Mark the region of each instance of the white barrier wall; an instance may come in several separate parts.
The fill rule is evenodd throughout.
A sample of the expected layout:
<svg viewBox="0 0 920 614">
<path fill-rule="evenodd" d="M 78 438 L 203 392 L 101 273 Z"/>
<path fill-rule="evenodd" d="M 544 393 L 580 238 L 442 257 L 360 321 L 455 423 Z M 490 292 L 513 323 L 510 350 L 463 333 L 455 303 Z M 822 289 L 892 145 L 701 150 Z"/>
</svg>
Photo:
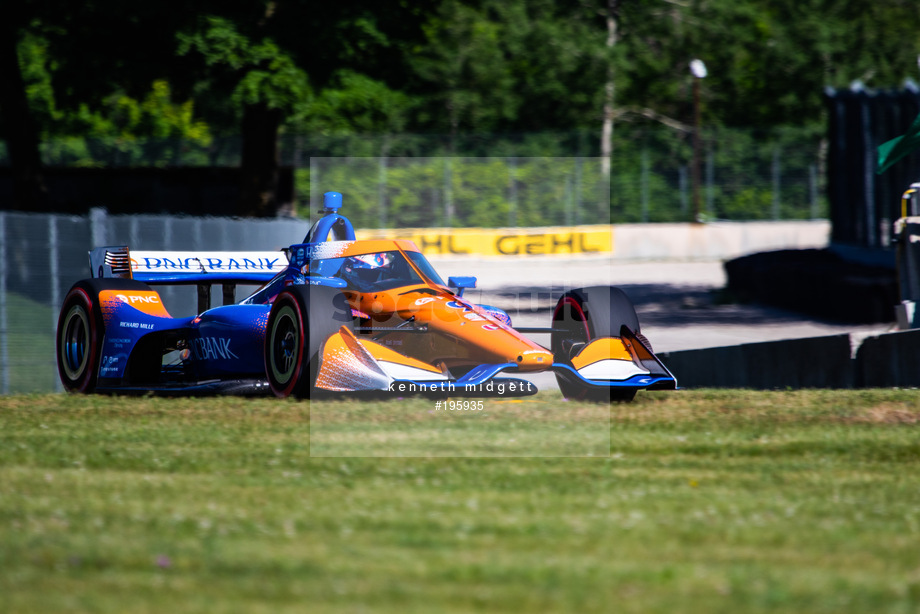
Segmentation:
<svg viewBox="0 0 920 614">
<path fill-rule="evenodd" d="M 789 249 L 827 248 L 830 236 L 830 223 L 826 220 L 757 222 L 715 222 L 704 224 L 663 224 L 617 225 L 613 226 L 613 248 L 612 259 L 616 261 L 667 260 L 683 261 L 698 260 L 726 260 L 758 252 Z"/>
<path fill-rule="evenodd" d="M 391 230 L 357 230 L 358 239 L 401 238 L 411 240 L 429 257 L 536 257 L 605 256 L 613 261 L 702 261 L 725 260 L 757 252 L 784 249 L 825 248 L 829 244 L 830 224 L 825 220 L 785 222 L 715 222 L 704 224 L 637 224 L 526 228 L 414 228 Z"/>
</svg>

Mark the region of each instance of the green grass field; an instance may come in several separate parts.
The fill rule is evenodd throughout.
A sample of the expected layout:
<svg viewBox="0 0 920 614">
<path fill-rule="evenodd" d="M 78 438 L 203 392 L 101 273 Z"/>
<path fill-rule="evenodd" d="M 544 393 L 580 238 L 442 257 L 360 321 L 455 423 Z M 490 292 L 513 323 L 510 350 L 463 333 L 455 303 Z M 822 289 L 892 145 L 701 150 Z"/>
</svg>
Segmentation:
<svg viewBox="0 0 920 614">
<path fill-rule="evenodd" d="M 7 297 L 7 349 L 10 366 L 8 377 L 9 391 L 14 394 L 44 392 L 54 391 L 59 384 L 55 355 L 54 334 L 57 316 L 57 310 L 16 293 L 8 293 Z"/>
<path fill-rule="evenodd" d="M 233 398 L 201 399 L 118 398 L 53 395 L 0 397 L 0 612 L 707 612 L 920 612 L 920 391 L 867 391 L 688 391 L 639 395 L 636 402 L 603 412 L 544 393 L 516 404 L 485 399 L 483 416 L 430 414 L 434 401 L 422 398 L 385 402 L 287 402 Z M 476 454 L 506 453 L 510 438 L 528 445 L 510 452 L 522 455 L 534 442 L 517 419 L 529 412 L 539 417 L 532 424 L 545 435 L 570 427 L 572 415 L 585 417 L 590 451 L 564 437 L 549 453 L 596 453 L 598 423 L 603 425 L 605 450 L 594 457 L 476 458 Z M 428 458 L 311 457 L 311 408 L 326 440 L 314 453 L 346 455 L 428 453 Z M 444 438 L 468 438 L 469 446 L 444 459 Z M 411 415 L 420 418 L 405 436 Z"/>
</svg>

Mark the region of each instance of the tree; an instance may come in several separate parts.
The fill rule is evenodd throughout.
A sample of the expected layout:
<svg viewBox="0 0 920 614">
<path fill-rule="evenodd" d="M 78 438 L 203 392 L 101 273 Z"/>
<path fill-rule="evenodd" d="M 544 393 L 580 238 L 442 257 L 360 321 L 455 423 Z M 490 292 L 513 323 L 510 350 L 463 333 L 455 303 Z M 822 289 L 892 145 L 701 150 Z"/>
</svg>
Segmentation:
<svg viewBox="0 0 920 614">
<path fill-rule="evenodd" d="M 29 210 L 44 210 L 51 206 L 42 178 L 42 163 L 39 145 L 40 139 L 86 129 L 84 120 L 94 115 L 116 93 L 139 100 L 149 93 L 155 81 L 173 82 L 174 75 L 174 27 L 180 27 L 186 16 L 185 3 L 171 0 L 145 5 L 129 5 L 111 0 L 87 0 L 77 5 L 66 0 L 23 0 L 0 21 L 0 126 L 10 154 L 15 192 L 14 207 Z"/>
<path fill-rule="evenodd" d="M 211 81 L 224 81 L 231 90 L 228 102 L 236 109 L 241 109 L 240 127 L 243 145 L 241 161 L 241 190 L 235 213 L 239 215 L 267 216 L 275 214 L 279 205 L 276 199 L 279 174 L 278 132 L 285 114 L 308 102 L 312 94 L 306 73 L 295 65 L 290 56 L 283 52 L 270 37 L 257 40 L 240 32 L 235 23 L 224 17 L 206 16 L 192 31 L 178 33 L 180 57 L 196 53 L 213 75 Z M 265 22 L 255 29 L 262 30 Z"/>
<path fill-rule="evenodd" d="M 660 115 L 685 122 L 691 118 L 689 60 L 700 57 L 710 70 L 704 84 L 705 122 L 737 127 L 801 126 L 823 124 L 823 91 L 826 86 L 845 87 L 858 78 L 869 87 L 885 88 L 899 85 L 907 77 L 917 78 L 917 25 L 920 21 L 920 4 L 901 0 L 749 0 L 742 2 L 734 0 L 659 0 L 655 2 L 623 3 L 621 10 L 617 95 L 623 106 L 645 105 Z"/>
<path fill-rule="evenodd" d="M 41 172 L 41 158 L 37 131 L 28 102 L 19 58 L 20 24 L 8 16 L 0 21 L 0 113 L 2 117 L 2 133 L 8 149 L 13 173 L 13 206 L 24 210 L 39 211 L 46 210 L 48 204 Z"/>
<path fill-rule="evenodd" d="M 464 132 L 511 132 L 565 130 L 594 125 L 601 117 L 602 84 L 607 71 L 606 26 L 594 7 L 586 7 L 579 2 L 555 2 L 547 0 L 489 0 L 475 1 L 445 0 L 428 18 L 422 27 L 426 44 L 410 58 L 411 81 L 408 89 L 419 101 L 414 123 L 427 130 L 447 132 L 453 135 Z"/>
<path fill-rule="evenodd" d="M 326 134 L 425 132 L 462 136 L 475 133 L 596 132 L 617 122 L 619 143 L 650 120 L 668 127 L 679 141 L 692 120 L 688 61 L 698 56 L 711 68 L 701 91 L 706 126 L 753 127 L 765 131 L 788 124 L 818 133 L 824 122 L 823 86 L 845 86 L 857 78 L 871 88 L 896 86 L 906 77 L 915 77 L 920 4 L 903 0 L 698 0 L 440 0 L 430 3 L 390 0 L 315 3 L 311 0 L 262 0 L 244 3 L 215 0 L 171 1 L 130 5 L 109 0 L 22 0 L 0 25 L 0 126 L 14 166 L 19 206 L 37 207 L 42 199 L 39 139 L 67 135 L 115 135 L 130 147 L 133 139 L 167 135 L 193 139 L 243 134 L 244 195 L 234 213 L 264 215 L 273 212 L 272 189 L 277 176 L 277 136 L 287 130 Z"/>
<path fill-rule="evenodd" d="M 385 80 L 400 78 L 399 66 L 417 24 L 418 14 L 399 0 L 386 0 L 322 4 L 294 0 L 282 3 L 266 2 L 262 14 L 222 9 L 201 18 L 195 27 L 179 34 L 179 55 L 199 62 L 194 71 L 197 77 L 194 93 L 209 117 L 219 118 L 222 130 L 241 129 L 243 140 L 242 168 L 244 185 L 238 214 L 272 215 L 277 205 L 272 201 L 278 166 L 277 137 L 283 127 L 322 132 L 400 131 L 405 127 L 409 102 L 406 96 L 390 88 Z"/>
</svg>

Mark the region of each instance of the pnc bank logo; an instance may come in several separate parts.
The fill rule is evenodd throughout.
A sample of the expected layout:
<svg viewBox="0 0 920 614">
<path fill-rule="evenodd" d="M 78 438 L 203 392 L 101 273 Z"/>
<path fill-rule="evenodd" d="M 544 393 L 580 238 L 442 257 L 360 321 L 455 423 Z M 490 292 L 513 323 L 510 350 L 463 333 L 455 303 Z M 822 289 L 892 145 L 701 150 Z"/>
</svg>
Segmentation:
<svg viewBox="0 0 920 614">
<path fill-rule="evenodd" d="M 115 294 L 116 298 L 129 305 L 140 304 L 160 304 L 159 296 L 154 293 L 150 293 L 149 295 L 135 294 Z"/>
</svg>

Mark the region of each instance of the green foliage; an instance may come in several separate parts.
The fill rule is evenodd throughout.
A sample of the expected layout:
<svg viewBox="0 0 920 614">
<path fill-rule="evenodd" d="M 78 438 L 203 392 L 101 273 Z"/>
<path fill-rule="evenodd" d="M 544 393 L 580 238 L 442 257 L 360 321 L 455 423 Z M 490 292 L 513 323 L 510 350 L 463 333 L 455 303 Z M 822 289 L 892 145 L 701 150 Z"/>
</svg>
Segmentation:
<svg viewBox="0 0 920 614">
<path fill-rule="evenodd" d="M 344 135 L 349 134 L 376 134 L 400 132 L 405 129 L 411 105 L 410 98 L 402 92 L 392 90 L 386 84 L 351 70 L 343 70 L 336 73 L 331 84 L 320 92 L 309 104 L 298 106 L 287 121 L 288 129 L 299 133 Z"/>
<path fill-rule="evenodd" d="M 424 82 L 441 84 L 428 99 L 436 110 L 430 119 L 452 132 L 474 130 L 495 130 L 503 121 L 515 117 L 520 100 L 513 92 L 514 80 L 509 63 L 505 59 L 499 24 L 489 20 L 480 11 L 459 2 L 445 2 L 441 8 L 442 13 L 428 21 L 424 28 L 428 44 L 424 52 L 414 59 L 415 71 Z M 443 114 L 444 120 L 434 119 Z"/>
<path fill-rule="evenodd" d="M 267 37 L 256 41 L 240 32 L 235 23 L 224 17 L 208 16 L 201 19 L 198 29 L 188 32 L 179 32 L 177 54 L 182 57 L 194 53 L 202 57 L 206 66 L 214 70 L 218 76 L 223 72 L 229 73 L 234 83 L 230 99 L 234 106 L 264 104 L 269 108 L 290 112 L 310 99 L 312 93 L 306 73 L 296 65 L 290 55 L 284 53 L 274 41 Z"/>
<path fill-rule="evenodd" d="M 73 136 L 83 123 L 62 121 L 54 113 L 80 113 L 79 108 L 115 95 L 119 81 L 129 98 L 142 99 L 138 91 L 161 79 L 194 96 L 197 111 L 215 134 L 234 130 L 241 105 L 257 103 L 284 110 L 291 130 L 328 133 L 435 132 L 454 134 L 588 129 L 597 132 L 606 81 L 612 75 L 619 123 L 633 121 L 647 111 L 686 125 L 691 119 L 689 60 L 697 56 L 707 62 L 710 75 L 703 81 L 704 123 L 740 127 L 785 125 L 820 126 L 823 114 L 823 86 L 844 86 L 859 78 L 870 87 L 894 87 L 907 77 L 916 77 L 916 23 L 920 22 L 920 5 L 899 0 L 860 0 L 855 2 L 734 0 L 618 3 L 616 45 L 607 47 L 607 5 L 598 2 L 534 0 L 440 0 L 421 9 L 399 1 L 315 7 L 308 3 L 269 3 L 243 7 L 204 2 L 186 18 L 175 19 L 173 2 L 137 10 L 152 21 L 145 27 L 128 11 L 115 11 L 103 0 L 78 13 L 66 4 L 55 15 L 27 3 L 32 19 L 21 30 L 20 55 L 33 111 L 46 134 Z M 125 47 L 123 60 L 100 51 L 93 36 L 111 45 L 133 36 L 151 49 L 143 70 L 132 73 L 127 63 L 142 51 Z M 82 45 L 101 69 L 82 83 L 73 73 L 73 50 Z"/>
<path fill-rule="evenodd" d="M 45 159 L 53 163 L 80 166 L 98 166 L 111 161 L 112 154 L 118 155 L 120 165 L 163 165 L 173 163 L 182 151 L 192 148 L 205 149 L 210 146 L 212 139 L 209 127 L 205 122 L 195 118 L 193 101 L 189 100 L 178 104 L 173 102 L 169 83 L 160 79 L 152 84 L 150 92 L 141 100 L 137 100 L 120 91 L 103 100 L 101 108 L 92 109 L 86 104 L 80 105 L 76 112 L 66 117 L 74 132 L 86 136 L 48 140 L 44 152 Z"/>
<path fill-rule="evenodd" d="M 25 88 L 25 94 L 35 118 L 36 123 L 47 125 L 52 121 L 61 119 L 62 113 L 56 109 L 52 77 L 55 62 L 51 56 L 47 40 L 34 32 L 25 32 L 17 46 L 18 56 Z"/>
<path fill-rule="evenodd" d="M 57 70 L 57 62 L 50 56 L 48 39 L 33 33 L 25 33 L 18 48 L 28 98 L 39 124 L 44 127 L 44 157 L 49 163 L 82 166 L 101 166 L 111 153 L 103 153 L 103 149 L 115 150 L 122 158 L 122 164 L 141 164 L 154 165 L 171 163 L 179 147 L 208 148 L 212 138 L 208 124 L 195 116 L 193 99 L 174 103 L 172 89 L 168 81 L 159 79 L 152 82 L 142 99 L 133 98 L 124 89 L 117 89 L 94 104 L 82 103 L 72 110 L 60 110 L 55 103 L 53 83 Z M 51 138 L 55 131 L 74 136 Z"/>
<path fill-rule="evenodd" d="M 768 127 L 780 125 L 820 126 L 824 112 L 823 91 L 826 86 L 843 87 L 858 79 L 875 88 L 898 87 L 905 78 L 917 79 L 916 51 L 920 4 L 898 0 L 860 0 L 853 2 L 822 1 L 707 0 L 684 3 L 655 2 L 621 3 L 620 38 L 616 52 L 617 103 L 624 107 L 647 106 L 664 115 L 689 124 L 692 116 L 688 63 L 691 58 L 704 59 L 710 74 L 703 82 L 704 117 L 705 123 L 739 127 Z"/>
<path fill-rule="evenodd" d="M 619 2 L 613 15 L 609 3 L 579 0 L 442 0 L 424 5 L 397 0 L 316 5 L 309 2 L 231 4 L 202 0 L 189 7 L 173 0 L 129 8 L 108 0 L 85 4 L 25 2 L 15 29 L 19 61 L 33 118 L 45 143 L 44 156 L 53 163 L 91 165 L 236 163 L 228 136 L 240 135 L 244 107 L 262 106 L 280 112 L 282 134 L 312 143 L 297 150 L 303 167 L 307 156 L 422 156 L 557 157 L 597 155 L 601 116 L 608 81 L 614 90 L 614 152 L 610 217 L 616 221 L 661 221 L 686 218 L 693 80 L 687 66 L 692 57 L 706 61 L 710 75 L 699 82 L 708 161 L 716 183 L 705 192 L 708 216 L 759 219 L 775 215 L 774 177 L 781 175 L 780 216 L 803 217 L 827 208 L 815 194 L 815 169 L 822 158 L 825 86 L 843 87 L 858 79 L 871 88 L 895 87 L 917 75 L 916 56 L 920 4 L 901 0 L 808 1 L 724 0 Z M 511 216 L 510 203 L 485 201 L 470 217 L 499 220 Z M 617 27 L 614 45 L 608 45 L 608 16 Z M 557 193 L 552 219 L 565 216 Z M 778 172 L 772 167 L 776 150 L 781 153 Z"/>
<path fill-rule="evenodd" d="M 410 57 L 409 65 L 419 84 L 416 89 L 419 101 L 417 122 L 438 131 L 449 133 L 503 131 L 513 127 L 518 130 L 539 131 L 559 127 L 567 129 L 594 124 L 599 116 L 598 94 L 602 88 L 605 58 L 600 50 L 606 33 L 593 25 L 580 6 L 563 6 L 547 1 L 515 2 L 490 1 L 468 2 L 449 0 L 440 4 L 423 25 L 426 44 Z"/>
<path fill-rule="evenodd" d="M 169 83 L 163 80 L 154 81 L 150 91 L 143 100 L 137 100 L 121 92 L 116 92 L 106 99 L 103 112 L 93 112 L 85 105 L 81 105 L 77 115 L 77 121 L 83 122 L 85 127 L 83 132 L 95 136 L 113 136 L 125 139 L 135 139 L 142 135 L 149 138 L 158 139 L 179 138 L 195 143 L 207 144 L 210 138 L 209 128 L 205 122 L 195 119 L 193 115 L 193 102 L 189 100 L 179 104 L 172 103 Z"/>
</svg>

